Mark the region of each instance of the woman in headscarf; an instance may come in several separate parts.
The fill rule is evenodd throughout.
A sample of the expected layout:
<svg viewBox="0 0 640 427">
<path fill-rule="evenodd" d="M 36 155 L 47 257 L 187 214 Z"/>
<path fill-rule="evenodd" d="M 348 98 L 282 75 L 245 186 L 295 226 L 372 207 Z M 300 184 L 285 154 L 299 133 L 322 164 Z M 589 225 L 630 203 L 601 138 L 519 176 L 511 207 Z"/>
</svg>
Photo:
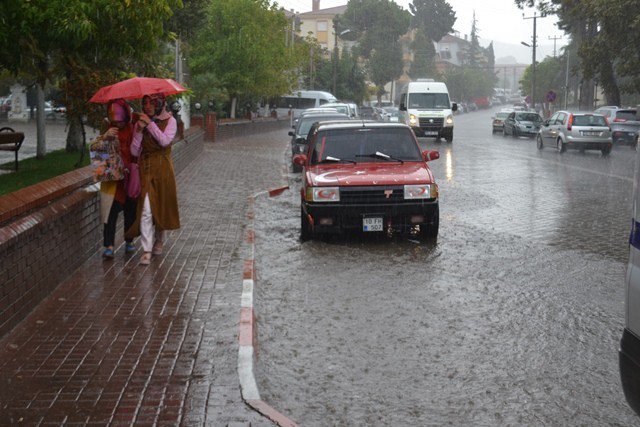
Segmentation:
<svg viewBox="0 0 640 427">
<path fill-rule="evenodd" d="M 166 230 L 179 229 L 180 225 L 175 178 L 171 154 L 171 144 L 177 131 L 177 124 L 175 119 L 166 109 L 166 100 L 162 94 L 155 94 L 143 96 L 142 107 L 143 112 L 140 116 L 135 127 L 131 151 L 133 155 L 139 157 L 141 192 L 137 208 L 136 220 L 127 233 L 128 237 L 141 236 L 141 243 L 144 252 L 140 259 L 140 264 L 145 265 L 150 264 L 152 255 L 158 255 L 162 254 Z"/>
<path fill-rule="evenodd" d="M 128 197 L 125 189 L 124 180 L 117 181 L 105 181 L 100 184 L 100 197 L 101 218 L 104 225 L 103 234 L 103 242 L 104 246 L 103 257 L 109 259 L 114 257 L 114 242 L 118 215 L 122 210 L 124 217 L 124 227 L 125 233 L 135 220 L 136 206 L 136 200 Z M 130 150 L 133 134 L 133 125 L 131 121 L 131 111 L 129 105 L 122 99 L 110 101 L 107 107 L 107 119 L 109 128 L 101 137 L 106 140 L 113 140 L 118 142 L 120 154 L 126 169 L 132 161 Z M 133 239 L 125 236 L 125 253 L 131 253 L 135 251 Z"/>
</svg>

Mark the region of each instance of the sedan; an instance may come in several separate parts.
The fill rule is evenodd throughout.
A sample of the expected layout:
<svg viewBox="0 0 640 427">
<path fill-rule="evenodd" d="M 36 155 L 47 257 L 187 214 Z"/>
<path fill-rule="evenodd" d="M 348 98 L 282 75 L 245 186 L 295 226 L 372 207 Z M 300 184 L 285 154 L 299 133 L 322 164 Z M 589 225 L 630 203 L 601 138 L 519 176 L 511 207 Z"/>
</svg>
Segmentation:
<svg viewBox="0 0 640 427">
<path fill-rule="evenodd" d="M 543 122 L 542 118 L 539 114 L 534 112 L 515 111 L 510 113 L 504 122 L 504 135 L 511 135 L 515 137 L 524 136 L 532 138 L 535 138 Z"/>
<path fill-rule="evenodd" d="M 497 113 L 496 114 L 496 115 L 492 117 L 492 133 L 500 132 L 504 132 L 504 120 L 509 116 L 510 112 L 511 111 L 501 111 Z"/>
</svg>

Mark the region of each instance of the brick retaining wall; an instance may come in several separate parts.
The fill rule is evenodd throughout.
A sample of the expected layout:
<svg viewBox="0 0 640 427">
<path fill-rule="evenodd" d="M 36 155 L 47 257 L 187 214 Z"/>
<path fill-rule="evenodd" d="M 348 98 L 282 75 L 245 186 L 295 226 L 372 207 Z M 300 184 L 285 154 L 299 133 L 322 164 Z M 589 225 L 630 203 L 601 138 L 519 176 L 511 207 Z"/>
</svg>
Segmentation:
<svg viewBox="0 0 640 427">
<path fill-rule="evenodd" d="M 102 243 L 102 225 L 100 221 L 98 187 L 91 183 L 91 167 L 85 167 L 0 197 L 0 337 L 6 334 L 31 312 L 58 284 L 99 249 Z M 175 170 L 178 174 L 204 150 L 204 131 L 200 128 L 191 128 L 186 133 L 184 139 L 174 144 L 172 151 Z"/>
<path fill-rule="evenodd" d="M 265 132 L 269 132 L 285 128 L 290 126 L 290 119 L 288 118 L 278 119 L 266 118 L 262 119 L 237 121 L 231 121 L 227 122 L 223 121 L 218 122 L 215 135 L 215 139 L 219 141 L 226 140 L 241 136 L 255 135 Z"/>
</svg>

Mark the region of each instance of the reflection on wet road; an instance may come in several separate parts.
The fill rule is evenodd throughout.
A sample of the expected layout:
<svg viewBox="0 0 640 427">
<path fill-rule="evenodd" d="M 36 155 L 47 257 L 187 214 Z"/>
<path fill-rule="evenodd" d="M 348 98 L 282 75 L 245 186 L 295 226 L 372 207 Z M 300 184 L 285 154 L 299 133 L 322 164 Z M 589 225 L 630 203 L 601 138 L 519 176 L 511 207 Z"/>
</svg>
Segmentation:
<svg viewBox="0 0 640 427">
<path fill-rule="evenodd" d="M 275 199 L 260 199 L 256 205 L 256 257 L 258 276 L 255 304 L 259 319 L 259 357 L 257 373 L 262 399 L 303 425 L 543 425 L 632 425 L 639 421 L 625 403 L 618 378 L 617 349 L 623 321 L 623 286 L 631 203 L 634 151 L 626 147 L 616 148 L 608 159 L 594 153 L 538 151 L 533 140 L 491 136 L 489 111 L 458 116 L 453 144 L 421 139 L 422 148 L 439 149 L 442 157 L 431 164 L 441 191 L 441 226 L 438 244 L 417 244 L 411 237 L 357 236 L 299 243 L 299 177 L 290 175 L 292 190 Z M 283 152 L 288 140 L 283 134 Z"/>
</svg>

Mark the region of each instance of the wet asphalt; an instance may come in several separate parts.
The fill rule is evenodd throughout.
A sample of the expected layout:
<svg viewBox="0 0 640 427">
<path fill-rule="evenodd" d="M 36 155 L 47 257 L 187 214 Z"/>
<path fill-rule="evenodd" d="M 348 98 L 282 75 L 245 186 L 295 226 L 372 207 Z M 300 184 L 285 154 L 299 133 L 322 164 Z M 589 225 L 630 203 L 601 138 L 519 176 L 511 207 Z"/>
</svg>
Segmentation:
<svg viewBox="0 0 640 427">
<path fill-rule="evenodd" d="M 440 233 L 437 243 L 419 243 L 410 236 L 350 236 L 299 242 L 299 174 L 288 174 L 291 190 L 276 198 L 259 198 L 256 204 L 256 267 L 258 276 L 255 297 L 258 326 L 257 378 L 261 395 L 266 402 L 302 425 L 640 425 L 640 420 L 624 401 L 618 373 L 617 352 L 624 321 L 624 283 L 631 212 L 635 151 L 628 147 L 616 147 L 608 158 L 595 151 L 558 153 L 549 148 L 538 151 L 533 140 L 491 135 L 491 110 L 457 116 L 453 144 L 421 138 L 423 148 L 440 150 L 440 159 L 429 163 L 440 186 Z M 288 136 L 282 131 L 283 162 L 287 161 Z"/>
</svg>

